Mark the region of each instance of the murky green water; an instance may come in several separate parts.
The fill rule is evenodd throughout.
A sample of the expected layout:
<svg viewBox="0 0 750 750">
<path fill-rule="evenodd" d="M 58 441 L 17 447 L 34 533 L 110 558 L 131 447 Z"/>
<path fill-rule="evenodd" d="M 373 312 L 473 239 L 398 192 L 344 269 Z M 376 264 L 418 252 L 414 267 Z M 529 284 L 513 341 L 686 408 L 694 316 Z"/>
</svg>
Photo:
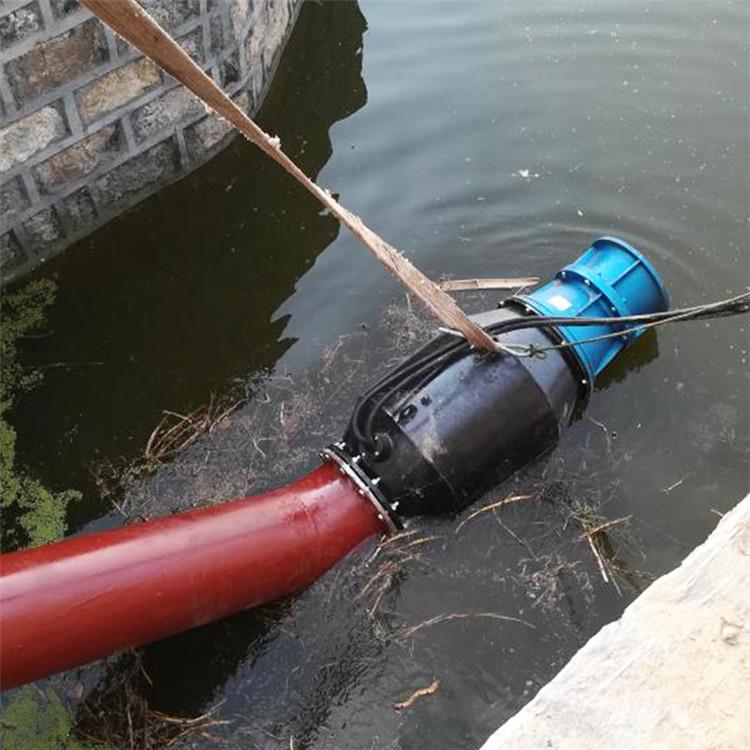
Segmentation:
<svg viewBox="0 0 750 750">
<path fill-rule="evenodd" d="M 602 234 L 620 234 L 649 254 L 679 306 L 728 296 L 750 284 L 748 249 L 750 91 L 748 7 L 742 2 L 547 1 L 534 3 L 378 2 L 306 4 L 260 119 L 302 165 L 432 276 L 550 276 Z M 177 713 L 198 713 L 224 699 L 217 715 L 232 722 L 214 732 L 231 747 L 295 748 L 472 748 L 528 700 L 596 629 L 617 616 L 636 593 L 623 578 L 621 595 L 603 582 L 567 511 L 577 501 L 598 504 L 608 519 L 634 514 L 614 550 L 626 568 L 656 575 L 670 569 L 715 526 L 716 512 L 730 508 L 749 488 L 747 321 L 736 319 L 666 328 L 623 356 L 602 381 L 587 413 L 617 435 L 611 439 L 590 419 L 575 424 L 554 454 L 498 491 L 535 488 L 543 498 L 458 527 L 460 519 L 433 520 L 422 527 L 434 540 L 398 576 L 371 618 L 372 600 L 354 599 L 376 568 L 366 566 L 372 548 L 358 553 L 298 598 L 154 645 L 146 653 L 153 706 Z M 91 481 L 92 464 L 138 456 L 164 408 L 182 412 L 246 384 L 264 371 L 295 378 L 267 381 L 267 390 L 280 400 L 308 390 L 318 400 L 304 412 L 298 435 L 265 442 L 263 470 L 253 473 L 251 406 L 240 411 L 223 431 L 151 480 L 166 498 L 208 499 L 262 487 L 315 463 L 304 449 L 337 437 L 358 387 L 392 355 L 393 327 L 382 325 L 385 307 L 403 297 L 396 283 L 297 186 L 239 140 L 204 168 L 130 211 L 45 268 L 61 287 L 50 325 L 53 336 L 28 342 L 27 358 L 46 367 L 46 380 L 15 412 L 22 456 L 50 485 L 87 491 L 70 520 L 76 529 L 117 522 Z M 406 637 L 405 627 L 449 613 L 499 613 L 527 619 L 536 629 L 487 618 L 454 619 Z M 328 383 L 320 383 L 321 360 L 342 335 L 349 335 L 346 357 Z M 440 690 L 401 713 L 391 706 L 436 678 Z"/>
</svg>

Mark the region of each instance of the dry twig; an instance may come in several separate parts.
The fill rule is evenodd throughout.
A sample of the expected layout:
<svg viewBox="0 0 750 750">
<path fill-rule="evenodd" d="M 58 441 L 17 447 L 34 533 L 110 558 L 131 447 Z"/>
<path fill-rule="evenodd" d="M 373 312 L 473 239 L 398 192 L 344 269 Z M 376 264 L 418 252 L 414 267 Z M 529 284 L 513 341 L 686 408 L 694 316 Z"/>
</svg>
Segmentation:
<svg viewBox="0 0 750 750">
<path fill-rule="evenodd" d="M 609 579 L 604 561 L 591 536 L 585 536 L 594 557 L 603 579 L 605 583 L 609 583 Z"/>
<path fill-rule="evenodd" d="M 441 614 L 405 629 L 403 635 L 408 637 L 425 628 L 451 621 L 469 619 L 478 619 L 482 618 L 514 622 L 522 624 L 535 630 L 535 626 L 531 623 L 522 619 L 497 613 L 485 612 L 479 612 L 477 613 L 459 613 Z"/>
<path fill-rule="evenodd" d="M 410 530 L 408 531 L 404 531 L 387 537 L 379 544 L 378 549 L 381 550 L 387 547 L 392 545 L 396 542 L 401 540 L 412 536 L 418 533 L 418 530 Z"/>
<path fill-rule="evenodd" d="M 428 536 L 426 537 L 421 537 L 404 544 L 392 548 L 393 553 L 401 554 L 406 550 L 416 546 L 419 546 L 442 538 L 439 536 Z"/>
<path fill-rule="evenodd" d="M 444 291 L 463 291 L 482 290 L 505 289 L 517 289 L 534 285 L 539 282 L 539 277 L 523 277 L 519 278 L 491 278 L 481 279 L 477 278 L 469 279 L 446 279 L 438 282 L 438 286 Z"/>
<path fill-rule="evenodd" d="M 632 519 L 632 514 L 599 524 L 593 528 L 587 530 L 579 537 L 578 541 L 584 541 L 585 539 L 589 539 L 602 533 L 617 525 L 628 521 Z"/>
<path fill-rule="evenodd" d="M 526 494 L 527 495 L 511 495 L 499 501 L 491 503 L 473 512 L 457 526 L 454 533 L 458 533 L 469 521 L 486 512 L 497 509 L 505 505 L 531 498 L 535 496 Z"/>
<path fill-rule="evenodd" d="M 398 711 L 409 708 L 419 699 L 434 694 L 440 687 L 440 680 L 435 679 L 429 686 L 415 690 L 406 700 L 394 704 L 393 708 Z"/>
<path fill-rule="evenodd" d="M 182 414 L 168 410 L 162 411 L 162 418 L 150 435 L 144 451 L 144 458 L 150 462 L 159 462 L 180 452 L 197 440 L 203 434 L 211 434 L 214 428 L 239 407 L 246 399 L 242 399 L 226 404 L 216 404 L 213 394 L 207 406 L 202 406 L 187 414 Z"/>
</svg>

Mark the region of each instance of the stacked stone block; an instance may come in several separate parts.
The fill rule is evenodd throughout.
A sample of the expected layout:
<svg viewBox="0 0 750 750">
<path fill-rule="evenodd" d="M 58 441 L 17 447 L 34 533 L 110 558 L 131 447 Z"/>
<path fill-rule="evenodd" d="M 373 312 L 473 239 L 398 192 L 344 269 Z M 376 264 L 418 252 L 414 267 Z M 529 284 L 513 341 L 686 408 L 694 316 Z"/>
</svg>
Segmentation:
<svg viewBox="0 0 750 750">
<path fill-rule="evenodd" d="M 207 112 L 194 96 L 95 18 L 75 0 L 0 0 L 0 268 L 4 284 L 28 272 L 46 259 L 153 192 L 203 163 L 227 143 L 231 136 L 228 124 Z M 302 0 L 138 0 L 182 44 L 191 56 L 251 115 L 261 103 Z"/>
</svg>

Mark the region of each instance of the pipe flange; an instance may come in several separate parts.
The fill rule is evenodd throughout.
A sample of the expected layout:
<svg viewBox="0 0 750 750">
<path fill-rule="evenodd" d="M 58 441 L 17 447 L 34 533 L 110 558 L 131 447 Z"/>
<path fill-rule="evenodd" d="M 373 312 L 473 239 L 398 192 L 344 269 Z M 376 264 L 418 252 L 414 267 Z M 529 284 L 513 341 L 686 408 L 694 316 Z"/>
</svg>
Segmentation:
<svg viewBox="0 0 750 750">
<path fill-rule="evenodd" d="M 383 521 L 387 527 L 389 533 L 398 533 L 403 527 L 384 495 L 378 490 L 373 481 L 357 464 L 339 445 L 332 445 L 322 450 L 320 454 L 321 459 L 336 464 L 340 472 L 351 480 L 357 489 L 358 493 L 375 507 L 379 519 Z"/>
</svg>

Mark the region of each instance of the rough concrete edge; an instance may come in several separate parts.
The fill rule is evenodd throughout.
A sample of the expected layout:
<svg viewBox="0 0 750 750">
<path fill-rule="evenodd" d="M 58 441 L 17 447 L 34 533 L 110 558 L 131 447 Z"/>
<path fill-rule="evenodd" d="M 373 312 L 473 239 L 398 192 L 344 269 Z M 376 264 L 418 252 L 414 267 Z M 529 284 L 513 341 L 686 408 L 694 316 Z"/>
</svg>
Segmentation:
<svg viewBox="0 0 750 750">
<path fill-rule="evenodd" d="M 721 750 L 750 747 L 750 710 L 746 702 L 750 693 L 750 494 L 725 515 L 706 541 L 694 549 L 678 568 L 658 579 L 627 608 L 620 619 L 604 627 L 587 642 L 546 686 L 522 709 L 491 735 L 481 750 L 548 748 L 562 750 L 667 748 Z M 717 684 L 724 695 L 738 696 L 730 705 L 711 705 Z M 676 624 L 671 634 L 662 628 L 648 628 L 660 620 Z M 723 645 L 728 664 L 717 664 L 716 644 Z M 726 619 L 715 610 L 734 606 L 734 618 Z M 709 676 L 700 661 L 716 664 L 717 675 Z M 669 684 L 679 690 L 663 695 Z"/>
</svg>

